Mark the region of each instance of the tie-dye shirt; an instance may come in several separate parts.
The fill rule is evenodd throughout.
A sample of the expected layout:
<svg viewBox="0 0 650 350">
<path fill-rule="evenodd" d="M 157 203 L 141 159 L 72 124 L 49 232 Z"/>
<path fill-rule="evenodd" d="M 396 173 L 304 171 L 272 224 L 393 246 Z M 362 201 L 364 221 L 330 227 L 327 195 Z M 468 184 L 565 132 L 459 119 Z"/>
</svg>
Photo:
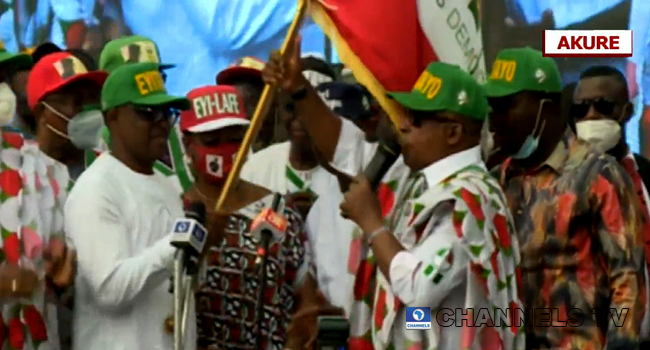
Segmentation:
<svg viewBox="0 0 650 350">
<path fill-rule="evenodd" d="M 521 249 L 522 300 L 526 308 L 556 308 L 557 313 L 535 315 L 538 319 L 527 324 L 526 339 L 528 348 L 580 349 L 633 348 L 637 341 L 645 303 L 643 239 L 644 218 L 631 180 L 617 162 L 609 156 L 598 153 L 585 142 L 578 139 L 568 130 L 544 165 L 526 173 L 507 160 L 496 169 L 507 195 Z M 571 316 L 576 322 L 565 322 Z"/>
</svg>

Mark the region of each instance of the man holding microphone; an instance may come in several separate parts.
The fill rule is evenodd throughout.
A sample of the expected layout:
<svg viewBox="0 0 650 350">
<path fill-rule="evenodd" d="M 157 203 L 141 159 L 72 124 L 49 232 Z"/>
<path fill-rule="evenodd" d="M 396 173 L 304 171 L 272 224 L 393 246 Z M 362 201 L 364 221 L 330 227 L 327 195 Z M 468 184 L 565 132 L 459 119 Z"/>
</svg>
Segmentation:
<svg viewBox="0 0 650 350">
<path fill-rule="evenodd" d="M 154 172 L 154 164 L 164 153 L 171 128 L 179 116 L 178 110 L 189 108 L 188 99 L 168 95 L 157 63 L 135 63 L 117 68 L 108 78 L 101 92 L 101 106 L 106 124 L 111 134 L 111 151 L 102 154 L 79 178 L 65 205 L 65 232 L 78 250 L 78 267 L 75 291 L 74 330 L 73 349 L 171 349 L 173 342 L 171 335 L 166 334 L 163 325 L 166 317 L 172 313 L 172 295 L 167 291 L 175 249 L 170 244 L 170 234 L 174 220 L 183 215 L 182 204 L 177 192 L 163 175 Z M 186 349 L 193 349 L 195 342 L 193 327 L 189 326 Z M 191 310 L 188 324 L 193 325 L 194 316 Z"/>
</svg>

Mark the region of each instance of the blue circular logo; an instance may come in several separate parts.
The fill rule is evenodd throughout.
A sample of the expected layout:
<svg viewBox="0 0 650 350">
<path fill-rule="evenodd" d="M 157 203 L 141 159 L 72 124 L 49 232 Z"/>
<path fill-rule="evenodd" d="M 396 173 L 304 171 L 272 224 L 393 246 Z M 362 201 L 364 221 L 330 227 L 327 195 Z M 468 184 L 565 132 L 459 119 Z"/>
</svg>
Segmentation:
<svg viewBox="0 0 650 350">
<path fill-rule="evenodd" d="M 423 310 L 419 309 L 415 309 L 413 312 L 413 318 L 417 321 L 419 321 L 423 320 L 425 314 L 424 314 Z"/>
</svg>

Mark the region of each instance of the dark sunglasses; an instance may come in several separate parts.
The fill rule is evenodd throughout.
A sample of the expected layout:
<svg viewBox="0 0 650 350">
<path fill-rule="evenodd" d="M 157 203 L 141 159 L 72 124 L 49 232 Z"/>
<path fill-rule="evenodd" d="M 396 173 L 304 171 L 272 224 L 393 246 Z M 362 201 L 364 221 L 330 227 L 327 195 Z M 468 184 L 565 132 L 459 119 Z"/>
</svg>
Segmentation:
<svg viewBox="0 0 650 350">
<path fill-rule="evenodd" d="M 176 109 L 172 108 L 155 108 L 143 106 L 133 106 L 135 111 L 144 119 L 153 123 L 158 123 L 164 121 L 168 121 L 171 125 L 175 124 L 178 120 L 180 115 L 180 111 Z"/>
<path fill-rule="evenodd" d="M 411 111 L 409 116 L 414 125 L 420 125 L 423 121 L 428 120 L 436 122 L 441 124 L 454 123 L 459 123 L 459 121 L 444 117 L 439 114 L 439 113 L 427 111 L 416 111 Z"/>
<path fill-rule="evenodd" d="M 586 100 L 582 102 L 577 104 L 573 104 L 570 108 L 570 115 L 575 118 L 578 119 L 584 118 L 588 113 L 592 106 L 600 114 L 606 116 L 611 116 L 617 103 L 603 99 L 597 99 L 595 100 Z"/>
<path fill-rule="evenodd" d="M 506 97 L 490 98 L 488 99 L 490 107 L 493 113 L 502 115 L 506 115 L 513 105 L 514 104 L 514 100 L 513 96 L 504 96 Z"/>
</svg>

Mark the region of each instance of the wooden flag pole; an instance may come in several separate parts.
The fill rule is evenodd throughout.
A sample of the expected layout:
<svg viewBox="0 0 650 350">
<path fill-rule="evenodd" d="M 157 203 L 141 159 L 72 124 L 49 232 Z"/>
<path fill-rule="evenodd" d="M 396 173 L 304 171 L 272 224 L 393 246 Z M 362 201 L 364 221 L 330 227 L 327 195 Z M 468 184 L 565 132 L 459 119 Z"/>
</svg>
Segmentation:
<svg viewBox="0 0 650 350">
<path fill-rule="evenodd" d="M 248 154 L 252 143 L 256 137 L 273 99 L 273 94 L 276 89 L 276 85 L 266 84 L 263 91 L 248 129 L 241 146 L 238 152 L 231 171 L 225 183 L 215 208 L 215 212 L 222 210 L 229 193 L 238 178 L 245 159 Z M 309 0 L 298 0 L 297 10 L 281 48 L 281 53 L 284 58 L 287 53 L 289 48 L 294 44 L 305 14 L 306 14 Z M 165 320 L 164 327 L 167 333 L 173 333 L 174 321 L 172 317 L 169 317 Z"/>
<path fill-rule="evenodd" d="M 249 127 L 237 155 L 230 173 L 225 183 L 215 208 L 215 212 L 222 210 L 226 200 L 234 184 L 238 179 L 242 167 L 245 159 L 249 152 L 252 143 L 255 139 L 262 124 L 263 119 L 268 112 L 276 89 L 276 85 L 266 84 L 262 93 Z M 287 53 L 289 48 L 294 44 L 308 6 L 308 0 L 298 0 L 297 11 L 290 26 L 286 37 L 280 51 L 283 58 Z"/>
</svg>

